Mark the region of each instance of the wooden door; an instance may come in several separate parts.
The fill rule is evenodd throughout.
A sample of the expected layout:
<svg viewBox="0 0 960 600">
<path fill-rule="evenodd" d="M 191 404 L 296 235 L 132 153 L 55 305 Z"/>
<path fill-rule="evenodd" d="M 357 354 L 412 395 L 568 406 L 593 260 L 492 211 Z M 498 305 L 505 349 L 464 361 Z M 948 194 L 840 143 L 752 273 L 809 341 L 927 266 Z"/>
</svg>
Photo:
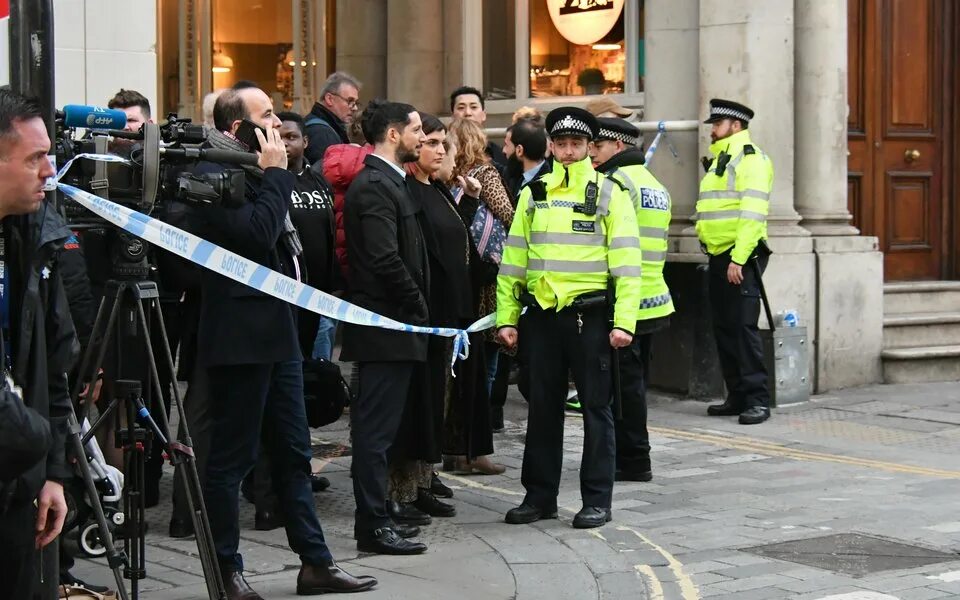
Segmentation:
<svg viewBox="0 0 960 600">
<path fill-rule="evenodd" d="M 951 117 L 949 95 L 954 88 L 951 51 L 951 27 L 955 11 L 952 0 L 849 0 L 849 207 L 857 225 L 864 234 L 878 236 L 883 254 L 886 280 L 942 279 L 951 260 L 947 256 L 951 228 L 944 226 L 950 222 L 949 170 Z"/>
</svg>

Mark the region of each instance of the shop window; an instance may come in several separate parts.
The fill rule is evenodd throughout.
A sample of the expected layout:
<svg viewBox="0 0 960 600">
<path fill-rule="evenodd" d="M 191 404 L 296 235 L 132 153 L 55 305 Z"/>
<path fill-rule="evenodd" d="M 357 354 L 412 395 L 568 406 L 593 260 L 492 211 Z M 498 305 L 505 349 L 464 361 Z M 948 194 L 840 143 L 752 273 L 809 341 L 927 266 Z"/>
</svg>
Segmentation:
<svg viewBox="0 0 960 600">
<path fill-rule="evenodd" d="M 484 0 L 483 5 L 483 70 L 484 92 L 487 100 L 511 99 L 516 98 L 517 89 L 516 74 L 516 0 Z"/>
<path fill-rule="evenodd" d="M 643 91 L 643 0 L 482 0 L 482 46 L 484 91 L 488 100 L 514 100 L 522 102 L 530 98 L 546 99 L 601 94 L 631 95 Z M 468 20 L 464 29 L 469 33 L 474 24 Z"/>
</svg>

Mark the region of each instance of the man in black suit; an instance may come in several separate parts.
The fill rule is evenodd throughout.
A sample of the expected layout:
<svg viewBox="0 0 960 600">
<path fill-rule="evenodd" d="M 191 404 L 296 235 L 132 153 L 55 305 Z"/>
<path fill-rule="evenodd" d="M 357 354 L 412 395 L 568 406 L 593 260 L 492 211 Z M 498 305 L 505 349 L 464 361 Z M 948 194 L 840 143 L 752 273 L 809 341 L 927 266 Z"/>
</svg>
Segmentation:
<svg viewBox="0 0 960 600">
<path fill-rule="evenodd" d="M 424 138 L 420 117 L 412 105 L 374 101 L 364 112 L 363 130 L 369 141 L 375 145 L 375 151 L 364 159 L 365 166 L 352 183 L 345 198 L 344 221 L 350 266 L 348 277 L 348 299 L 353 303 L 390 318 L 413 325 L 427 325 L 428 262 L 424 240 L 418 219 L 421 209 L 408 193 L 402 164 L 417 161 Z M 341 360 L 359 362 L 359 396 L 350 409 L 353 444 L 352 470 L 356 509 L 355 530 L 358 550 L 388 554 L 416 554 L 424 552 L 427 546 L 403 538 L 417 534 L 416 528 L 400 527 L 391 521 L 386 510 L 387 454 L 397 434 L 417 367 L 427 359 L 427 335 L 345 324 Z"/>
<path fill-rule="evenodd" d="M 288 542 L 303 562 L 297 581 L 298 594 L 366 590 L 377 584 L 375 578 L 354 578 L 335 565 L 316 515 L 309 477 L 311 450 L 303 397 L 302 364 L 294 313 L 296 307 L 206 269 L 202 277 L 202 298 L 197 351 L 198 366 L 207 370 L 212 417 L 211 440 L 204 494 L 216 551 L 228 598 L 259 599 L 242 576 L 243 562 L 239 551 L 238 499 L 240 482 L 256 462 L 262 432 L 274 463 L 274 483 L 285 516 Z M 245 166 L 245 201 L 238 206 L 198 204 L 195 226 L 206 239 L 273 270 L 298 277 L 301 243 L 288 215 L 296 176 L 286 169 L 287 158 L 270 98 L 258 87 L 224 91 L 214 107 L 215 130 L 209 131 L 208 144 L 215 148 L 245 152 L 251 150 L 235 136 L 243 120 L 253 121 L 260 148 L 258 166 Z M 225 165 L 199 163 L 196 174 L 223 172 Z"/>
</svg>

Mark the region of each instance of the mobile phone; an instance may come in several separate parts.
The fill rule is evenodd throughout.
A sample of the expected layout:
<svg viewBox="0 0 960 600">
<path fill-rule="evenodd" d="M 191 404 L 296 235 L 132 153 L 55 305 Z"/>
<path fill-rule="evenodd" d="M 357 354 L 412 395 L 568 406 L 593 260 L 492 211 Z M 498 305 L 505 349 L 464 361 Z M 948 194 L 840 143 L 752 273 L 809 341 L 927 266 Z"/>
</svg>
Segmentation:
<svg viewBox="0 0 960 600">
<path fill-rule="evenodd" d="M 250 151 L 260 152 L 260 145 L 255 132 L 258 128 L 266 139 L 266 130 L 247 119 L 243 119 L 238 127 L 235 135 L 239 141 L 247 146 Z"/>
</svg>

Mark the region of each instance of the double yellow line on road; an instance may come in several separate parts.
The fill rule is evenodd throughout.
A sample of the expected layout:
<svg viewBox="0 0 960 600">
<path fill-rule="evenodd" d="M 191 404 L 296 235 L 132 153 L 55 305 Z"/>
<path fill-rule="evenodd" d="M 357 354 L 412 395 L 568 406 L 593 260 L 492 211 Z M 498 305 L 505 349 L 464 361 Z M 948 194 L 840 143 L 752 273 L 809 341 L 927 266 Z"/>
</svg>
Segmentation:
<svg viewBox="0 0 960 600">
<path fill-rule="evenodd" d="M 762 454 L 804 460 L 837 463 L 896 473 L 902 473 L 949 479 L 960 479 L 960 471 L 956 471 L 925 467 L 832 454 L 797 449 L 771 442 L 737 435 L 733 437 L 668 428 L 650 426 L 648 431 L 670 437 L 713 444 L 720 446 Z"/>
</svg>

